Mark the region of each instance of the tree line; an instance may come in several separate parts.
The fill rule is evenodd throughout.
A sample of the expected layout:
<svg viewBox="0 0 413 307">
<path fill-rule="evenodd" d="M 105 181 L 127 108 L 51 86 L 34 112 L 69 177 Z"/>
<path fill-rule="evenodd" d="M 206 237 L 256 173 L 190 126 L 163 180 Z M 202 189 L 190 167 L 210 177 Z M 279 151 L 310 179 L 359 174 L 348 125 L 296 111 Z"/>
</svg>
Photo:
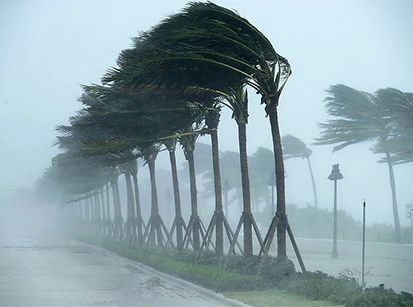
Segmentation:
<svg viewBox="0 0 413 307">
<path fill-rule="evenodd" d="M 82 85 L 83 92 L 79 99 L 83 108 L 70 118 L 70 124 L 57 127 L 58 133 L 57 144 L 64 152 L 55 156 L 38 185 L 54 187 L 54 191 L 74 208 L 78 217 L 105 234 L 134 246 L 156 245 L 165 248 L 172 246 L 179 250 L 190 248 L 196 251 L 212 248 L 218 255 L 224 254 L 224 239 L 229 242 L 228 255 L 238 251 L 246 257 L 254 255 L 254 236 L 259 251 L 258 255 L 265 258 L 276 235 L 278 258 L 287 259 L 286 242 L 288 233 L 299 259 L 299 253 L 286 213 L 284 159 L 301 157 L 306 159 L 311 174 L 315 205 L 319 204 L 310 159 L 311 151 L 300 139 L 287 135 L 282 140 L 278 120 L 278 107 L 283 90 L 291 74 L 289 61 L 277 52 L 267 37 L 246 19 L 232 11 L 212 3 L 191 2 L 180 12 L 162 20 L 158 25 L 134 38 L 132 47 L 121 52 L 116 67 L 110 68 L 101 79 L 101 84 Z M 384 154 L 384 161 L 388 164 L 392 190 L 396 232 L 399 227 L 392 165 L 412 161 L 413 102 L 412 94 L 392 89 L 381 90 L 373 94 L 358 91 L 342 85 L 331 86 L 326 99 L 327 112 L 333 118 L 321 125 L 321 136 L 316 140 L 317 144 L 338 144 L 333 150 L 338 150 L 355 143 L 371 140 L 375 141 L 374 152 Z M 269 121 L 272 137 L 272 161 L 276 190 L 276 208 L 266 234 L 262 237 L 255 220 L 251 205 L 250 172 L 247 149 L 248 97 L 251 90 L 259 95 Z M 218 130 L 221 108 L 229 108 L 238 130 L 240 177 L 243 210 L 235 230 L 231 229 L 223 209 L 223 187 L 219 151 Z M 198 214 L 198 194 L 194 152 L 198 138 L 204 136 L 210 137 L 214 199 L 214 213 L 208 224 L 204 225 Z M 156 157 L 164 150 L 169 153 L 175 214 L 171 229 L 167 228 L 159 212 L 156 172 Z M 190 200 L 191 213 L 187 223 L 182 215 L 181 198 L 176 160 L 177 146 L 183 148 L 190 180 Z M 142 159 L 148 167 L 151 187 L 150 219 L 146 222 L 142 217 L 139 190 L 137 159 Z M 124 176 L 127 192 L 127 208 L 126 221 L 122 215 L 118 179 L 120 175 Z M 237 242 L 242 228 L 243 243 Z"/>
<path fill-rule="evenodd" d="M 83 93 L 79 99 L 83 105 L 82 109 L 70 119 L 70 126 L 59 126 L 58 146 L 65 151 L 53 158 L 52 167 L 47 170 L 46 175 L 51 177 L 77 199 L 90 204 L 83 209 L 95 208 L 93 214 L 111 213 L 96 204 L 106 202 L 102 196 L 112 189 L 113 211 L 114 216 L 110 224 L 112 236 L 124 239 L 132 244 L 155 244 L 159 246 L 176 245 L 179 250 L 191 246 L 195 251 L 211 247 L 219 254 L 224 254 L 224 235 L 230 243 L 229 254 L 238 250 L 247 257 L 253 256 L 253 234 L 257 239 L 260 257 L 266 255 L 276 234 L 278 258 L 286 258 L 286 237 L 287 231 L 294 242 L 285 211 L 285 195 L 284 166 L 277 110 L 282 92 L 292 71 L 287 59 L 279 54 L 265 35 L 247 20 L 235 12 L 211 3 L 194 2 L 187 5 L 182 11 L 167 18 L 151 29 L 134 38 L 132 47 L 121 52 L 117 61 L 117 67 L 110 68 L 102 78 L 102 84 L 83 85 Z M 248 94 L 247 87 L 259 94 L 269 120 L 272 136 L 274 169 L 276 176 L 277 208 L 267 234 L 262 238 L 252 213 L 246 139 L 246 129 L 248 121 Z M 217 131 L 220 120 L 220 112 L 223 107 L 229 108 L 238 127 L 240 172 L 242 190 L 243 212 L 234 233 L 223 212 L 218 139 Z M 197 190 L 193 152 L 198 138 L 206 134 L 211 138 L 215 210 L 209 225 L 203 225 L 198 214 Z M 165 148 L 170 157 L 175 207 L 175 218 L 171 230 L 167 229 L 159 213 L 155 172 L 155 164 L 158 153 Z M 188 166 L 190 180 L 191 214 L 187 225 L 181 215 L 180 195 L 176 165 L 175 151 L 178 144 L 182 147 Z M 139 187 L 136 176 L 137 171 L 136 158 L 143 159 L 149 168 L 151 187 L 151 216 L 145 224 L 140 214 Z M 127 191 L 127 217 L 125 222 L 120 214 L 120 200 L 117 179 L 120 174 L 125 176 Z M 243 245 L 239 244 L 237 238 L 243 228 Z"/>
</svg>

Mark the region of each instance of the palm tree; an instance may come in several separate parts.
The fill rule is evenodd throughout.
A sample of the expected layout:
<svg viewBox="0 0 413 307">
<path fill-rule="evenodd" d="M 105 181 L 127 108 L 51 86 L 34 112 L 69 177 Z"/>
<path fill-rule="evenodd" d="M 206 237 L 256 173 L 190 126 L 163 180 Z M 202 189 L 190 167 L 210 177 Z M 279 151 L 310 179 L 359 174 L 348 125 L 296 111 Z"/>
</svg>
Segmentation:
<svg viewBox="0 0 413 307">
<path fill-rule="evenodd" d="M 141 147 L 141 151 L 145 160 L 148 165 L 149 169 L 151 190 L 151 214 L 145 230 L 144 236 L 144 240 L 147 239 L 146 247 L 150 242 L 153 246 L 155 243 L 155 237 L 158 247 L 163 247 L 165 243 L 165 237 L 168 238 L 169 237 L 169 233 L 159 213 L 159 209 L 157 188 L 155 170 L 155 162 L 157 155 L 159 151 L 159 144 L 149 144 Z"/>
<path fill-rule="evenodd" d="M 241 177 L 242 194 L 243 202 L 243 211 L 236 229 L 233 241 L 230 245 L 229 253 L 230 255 L 233 251 L 242 225 L 243 226 L 244 232 L 244 256 L 249 257 L 253 255 L 253 249 L 252 230 L 253 226 L 261 249 L 263 244 L 262 238 L 254 218 L 252 214 L 251 205 L 250 185 L 248 165 L 246 127 L 248 120 L 248 95 L 247 90 L 241 87 L 237 90 L 231 92 L 231 95 L 226 96 L 230 107 L 233 112 L 232 116 L 236 121 L 238 126 L 239 154 Z"/>
<path fill-rule="evenodd" d="M 177 249 L 182 251 L 183 247 L 183 238 L 184 230 L 186 230 L 186 225 L 184 220 L 182 217 L 181 202 L 179 186 L 178 175 L 175 152 L 176 146 L 176 139 L 167 139 L 162 142 L 168 150 L 171 168 L 172 182 L 174 195 L 175 211 L 175 217 L 170 230 L 169 235 L 169 239 L 171 240 L 176 229 L 176 235 Z M 166 244 L 167 248 L 170 242 L 169 241 Z"/>
<path fill-rule="evenodd" d="M 194 156 L 195 144 L 197 139 L 199 135 L 198 130 L 200 130 L 200 125 L 196 125 L 195 127 L 191 126 L 184 130 L 179 134 L 178 140 L 181 145 L 185 155 L 188 164 L 190 183 L 191 211 L 191 215 L 188 224 L 183 242 L 185 249 L 191 241 L 193 248 L 196 251 L 200 250 L 202 241 L 201 240 L 201 235 L 204 240 L 203 226 L 202 222 L 198 214 L 198 204 L 197 191 L 196 176 Z"/>
<path fill-rule="evenodd" d="M 384 89 L 381 89 L 376 92 L 377 101 L 385 108 L 387 115 L 391 118 L 393 130 L 387 142 L 388 147 L 392 154 L 391 159 L 394 164 L 400 164 L 413 162 L 413 93 L 406 93 L 393 88 L 388 88 Z M 378 144 L 375 148 L 375 152 L 383 152 L 383 144 Z"/>
<path fill-rule="evenodd" d="M 133 181 L 133 187 L 134 193 L 133 193 L 135 200 L 135 205 L 136 217 L 135 215 L 136 222 L 135 222 L 137 229 L 138 239 L 138 243 L 141 244 L 143 243 L 143 229 L 147 227 L 146 226 L 144 221 L 142 217 L 141 208 L 140 196 L 139 189 L 137 174 L 138 170 L 137 160 L 133 159 L 128 162 L 129 166 L 128 168 Z"/>
<path fill-rule="evenodd" d="M 132 246 L 138 242 L 137 229 L 138 225 L 136 223 L 135 201 L 134 197 L 132 181 L 131 176 L 131 172 L 127 164 L 122 166 L 121 164 L 120 169 L 123 174 L 125 178 L 126 185 L 127 199 L 127 217 L 124 230 L 125 234 L 124 238 L 126 243 L 130 246 Z"/>
<path fill-rule="evenodd" d="M 277 212 L 269 229 L 264 252 L 267 252 L 274 233 L 277 227 L 278 257 L 286 258 L 286 236 L 287 220 L 285 212 L 285 195 L 284 168 L 277 110 L 281 93 L 291 73 L 288 61 L 277 53 L 267 38 L 256 28 L 245 19 L 234 12 L 209 2 L 205 3 L 193 2 L 181 13 L 171 16 L 154 29 L 135 40 L 135 48 L 122 53 L 118 63 L 120 69 L 113 69 L 104 77 L 103 82 L 117 82 L 128 88 L 139 87 L 156 91 L 170 91 L 177 88 L 177 92 L 196 90 L 200 88 L 212 89 L 216 93 L 232 88 L 236 89 L 242 84 L 249 85 L 261 95 L 261 100 L 269 117 L 272 135 L 277 187 Z"/>
<path fill-rule="evenodd" d="M 160 147 L 160 140 L 166 136 L 173 134 L 184 125 L 192 121 L 191 110 L 185 103 L 172 97 L 167 97 L 160 95 L 156 95 L 142 91 L 128 91 L 116 85 L 108 86 L 98 86 L 94 85 L 84 88 L 90 95 L 98 98 L 98 103 L 93 101 L 92 107 L 88 109 L 89 114 L 94 107 L 94 116 L 101 114 L 105 120 L 105 126 L 103 129 L 119 140 L 126 142 L 126 147 L 137 149 L 145 160 L 149 167 L 151 182 L 152 197 L 151 206 L 151 216 L 142 239 L 148 239 L 147 244 L 150 242 L 154 243 L 156 236 L 159 247 L 164 245 L 164 234 L 168 239 L 169 235 L 159 213 L 155 173 L 155 160 Z"/>
<path fill-rule="evenodd" d="M 214 184 L 215 206 L 215 210 L 207 229 L 201 248 L 205 247 L 208 249 L 211 239 L 212 234 L 215 228 L 216 239 L 215 244 L 215 250 L 218 255 L 223 255 L 224 239 L 224 228 L 227 235 L 228 241 L 231 243 L 234 239 L 234 234 L 223 212 L 222 199 L 222 194 L 221 173 L 219 159 L 218 135 L 217 131 L 220 118 L 220 108 L 217 103 L 213 101 L 211 105 L 206 110 L 205 119 L 205 123 L 209 131 L 211 139 L 212 159 Z"/>
<path fill-rule="evenodd" d="M 129 151 L 130 146 L 125 141 L 118 145 L 111 141 L 111 131 L 106 128 L 105 117 L 93 109 L 100 104 L 95 97 L 89 94 L 87 89 L 80 99 L 81 102 L 88 107 L 87 111 L 84 109 L 70 119 L 71 126 L 58 126 L 57 130 L 67 135 L 58 137 L 61 147 L 76 150 L 85 156 L 103 159 L 110 166 L 123 165 L 120 169 L 115 170 L 109 180 L 112 187 L 114 211 L 113 230 L 112 235 L 119 240 L 123 239 L 124 232 L 126 234 L 126 240 L 131 244 L 137 241 L 136 232 L 136 222 L 134 218 L 135 212 L 132 187 L 130 183 L 130 176 L 129 171 L 126 167 L 125 161 L 133 160 L 136 157 Z M 119 171 L 125 175 L 127 186 L 127 220 L 125 225 L 121 212 L 121 207 L 118 183 L 118 176 Z"/>
<path fill-rule="evenodd" d="M 383 96 L 374 95 L 369 93 L 360 91 L 344 85 L 338 84 L 330 87 L 327 92 L 330 95 L 325 99 L 326 103 L 327 111 L 331 118 L 325 123 L 320 124 L 321 130 L 322 128 L 320 137 L 316 139 L 316 144 L 337 144 L 332 151 L 340 150 L 350 145 L 368 141 L 372 141 L 381 148 L 377 151 L 385 154 L 384 160 L 388 166 L 391 190 L 394 219 L 394 224 L 396 235 L 396 240 L 400 243 L 400 225 L 396 193 L 396 187 L 391 150 L 388 142 L 391 138 L 393 127 L 393 120 L 388 115 L 387 109 L 384 103 L 382 103 Z"/>
<path fill-rule="evenodd" d="M 91 226 L 97 231 L 101 231 L 100 224 L 101 213 L 100 210 L 100 204 L 97 198 L 99 195 L 99 189 L 107 180 L 110 175 L 110 172 L 101 159 L 92 159 L 89 157 L 81 155 L 79 152 L 69 150 L 64 153 L 58 155 L 52 159 L 52 166 L 55 172 L 52 172 L 54 180 L 69 197 L 68 201 L 69 203 L 70 198 L 78 199 L 81 194 L 81 199 L 85 198 L 87 201 L 85 215 L 86 219 L 92 222 Z M 89 214 L 91 210 L 92 215 Z"/>
<path fill-rule="evenodd" d="M 299 158 L 306 159 L 308 166 L 311 178 L 312 186 L 313 190 L 314 202 L 315 207 L 319 207 L 318 206 L 317 192 L 313 173 L 311 163 L 310 157 L 312 153 L 312 150 L 308 148 L 304 142 L 298 138 L 288 134 L 282 137 L 282 144 L 284 152 L 284 159 L 286 160 L 292 158 Z"/>
</svg>

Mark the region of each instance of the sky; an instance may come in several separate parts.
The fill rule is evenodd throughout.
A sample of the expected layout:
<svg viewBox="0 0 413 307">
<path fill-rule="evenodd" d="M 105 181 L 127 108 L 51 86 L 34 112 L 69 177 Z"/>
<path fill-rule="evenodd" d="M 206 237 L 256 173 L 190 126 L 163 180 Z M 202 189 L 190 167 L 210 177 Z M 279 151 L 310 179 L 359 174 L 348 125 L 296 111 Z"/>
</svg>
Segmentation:
<svg viewBox="0 0 413 307">
<path fill-rule="evenodd" d="M 375 163 L 380 157 L 369 152 L 370 144 L 359 144 L 333 154 L 330 146 L 312 146 L 320 131 L 317 124 L 327 119 L 323 100 L 330 85 L 341 83 L 362 90 L 372 92 L 380 88 L 393 87 L 408 92 L 413 92 L 413 42 L 412 38 L 413 20 L 413 2 L 409 0 L 388 1 L 380 0 L 330 0 L 252 1 L 221 0 L 213 2 L 235 10 L 255 25 L 270 39 L 277 51 L 289 60 L 293 73 L 282 95 L 279 110 L 282 134 L 289 133 L 304 140 L 313 151 L 312 159 L 319 192 L 320 207 L 331 209 L 333 185 L 327 178 L 333 163 L 339 163 L 344 177 L 339 183 L 339 207 L 349 211 L 354 218 L 361 220 L 361 202 L 366 198 L 368 209 L 368 222 L 392 223 L 391 196 L 386 165 Z M 32 186 L 34 182 L 50 164 L 51 158 L 59 151 L 54 145 L 57 125 L 67 124 L 69 119 L 81 107 L 77 99 L 81 93 L 80 84 L 97 83 L 108 68 L 114 66 L 118 53 L 132 44 L 130 38 L 155 25 L 163 18 L 178 11 L 188 1 L 172 0 L 151 1 L 45 0 L 0 0 L 0 191 Z M 287 202 L 304 206 L 313 199 L 305 160 L 286 161 Z M 248 150 L 251 155 L 260 145 L 271 149 L 271 138 L 268 120 L 256 94 L 250 90 L 250 115 L 248 127 Z M 401 222 L 406 225 L 405 204 L 413 201 L 413 165 L 402 165 L 395 168 Z M 220 127 L 220 150 L 237 150 L 236 126 L 229 111 L 223 110 Z"/>
</svg>

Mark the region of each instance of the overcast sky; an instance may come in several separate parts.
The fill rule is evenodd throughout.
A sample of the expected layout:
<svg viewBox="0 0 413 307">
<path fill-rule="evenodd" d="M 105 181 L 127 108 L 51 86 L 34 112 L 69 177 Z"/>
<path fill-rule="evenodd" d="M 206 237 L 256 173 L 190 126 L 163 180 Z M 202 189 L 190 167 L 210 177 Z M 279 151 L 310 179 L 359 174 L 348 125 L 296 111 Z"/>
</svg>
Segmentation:
<svg viewBox="0 0 413 307">
<path fill-rule="evenodd" d="M 294 71 L 283 94 L 279 108 L 282 133 L 290 133 L 304 140 L 313 150 L 313 160 L 321 207 L 331 207 L 332 185 L 326 178 L 330 172 L 332 163 L 340 163 L 345 179 L 339 183 L 339 207 L 344 208 L 359 220 L 362 199 L 366 198 L 370 209 L 369 222 L 381 222 L 392 223 L 391 197 L 386 166 L 375 162 L 380 158 L 368 150 L 370 144 L 358 145 L 333 154 L 329 146 L 317 147 L 310 145 L 319 134 L 318 123 L 326 119 L 324 104 L 325 90 L 332 84 L 341 83 L 363 90 L 373 92 L 379 88 L 390 87 L 413 92 L 413 17 L 413 2 L 409 0 L 387 1 L 382 0 L 242 1 L 214 1 L 224 6 L 235 9 L 268 36 L 279 53 L 288 58 Z M 68 119 L 80 106 L 76 99 L 81 93 L 80 84 L 97 83 L 107 68 L 114 65 L 118 53 L 131 45 L 130 38 L 154 25 L 167 15 L 177 12 L 187 2 L 178 0 L 146 1 L 104 1 L 74 0 L 68 1 L 0 0 L 0 189 L 13 189 L 21 187 L 31 187 L 34 181 L 50 163 L 51 158 L 59 151 L 52 146 L 55 140 L 55 125 L 68 124 Z M 311 187 L 305 161 L 286 161 L 287 181 L 287 202 L 303 205 L 312 200 Z M 269 124 L 257 96 L 250 91 L 250 118 L 248 134 L 248 149 L 251 154 L 260 146 L 271 148 Z M 413 201 L 413 165 L 396 166 L 396 174 L 401 222 L 406 225 L 405 204 Z M 221 150 L 237 150 L 236 125 L 230 118 L 230 112 L 223 112 L 220 133 Z"/>
</svg>

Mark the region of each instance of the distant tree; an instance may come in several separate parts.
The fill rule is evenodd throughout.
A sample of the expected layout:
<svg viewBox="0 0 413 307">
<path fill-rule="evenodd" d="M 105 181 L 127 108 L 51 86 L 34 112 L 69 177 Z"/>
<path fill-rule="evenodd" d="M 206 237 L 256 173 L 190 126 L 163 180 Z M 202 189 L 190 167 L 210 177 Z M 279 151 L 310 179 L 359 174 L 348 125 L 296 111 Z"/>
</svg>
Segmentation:
<svg viewBox="0 0 413 307">
<path fill-rule="evenodd" d="M 376 96 L 378 101 L 386 111 L 387 115 L 391 120 L 392 132 L 387 141 L 387 147 L 385 143 L 380 143 L 374 148 L 375 152 L 382 153 L 388 148 L 392 154 L 391 159 L 394 164 L 400 164 L 413 162 L 413 93 L 405 93 L 399 90 L 392 88 L 388 88 L 384 89 L 381 89 L 376 92 Z"/>
<path fill-rule="evenodd" d="M 389 115 L 389 107 L 376 95 L 354 89 L 345 85 L 339 84 L 330 87 L 327 91 L 329 95 L 325 100 L 328 114 L 331 118 L 325 123 L 320 124 L 321 129 L 321 133 L 320 137 L 316 139 L 316 144 L 320 145 L 331 144 L 337 144 L 332 151 L 340 150 L 350 145 L 368 141 L 375 142 L 373 143 L 381 149 L 376 152 L 381 152 L 385 154 L 384 160 L 388 166 L 391 190 L 394 219 L 394 224 L 397 241 L 400 242 L 401 235 L 396 192 L 396 186 L 393 167 L 393 161 L 391 149 L 389 145 L 394 129 L 394 121 Z"/>
<path fill-rule="evenodd" d="M 251 186 L 252 192 L 255 197 L 256 201 L 260 199 L 265 199 L 268 194 L 268 188 L 270 179 L 274 176 L 273 168 L 274 166 L 273 152 L 271 150 L 264 147 L 259 147 L 249 158 L 249 164 L 251 165 L 250 172 L 251 182 Z"/>
<path fill-rule="evenodd" d="M 318 202 L 316 186 L 314 177 L 312 169 L 310 157 L 312 153 L 312 150 L 308 148 L 304 142 L 298 138 L 288 134 L 282 137 L 282 141 L 284 156 L 285 160 L 293 158 L 299 158 L 306 159 L 308 166 L 311 178 L 312 186 L 313 190 L 314 202 L 315 207 L 318 207 Z"/>
</svg>

